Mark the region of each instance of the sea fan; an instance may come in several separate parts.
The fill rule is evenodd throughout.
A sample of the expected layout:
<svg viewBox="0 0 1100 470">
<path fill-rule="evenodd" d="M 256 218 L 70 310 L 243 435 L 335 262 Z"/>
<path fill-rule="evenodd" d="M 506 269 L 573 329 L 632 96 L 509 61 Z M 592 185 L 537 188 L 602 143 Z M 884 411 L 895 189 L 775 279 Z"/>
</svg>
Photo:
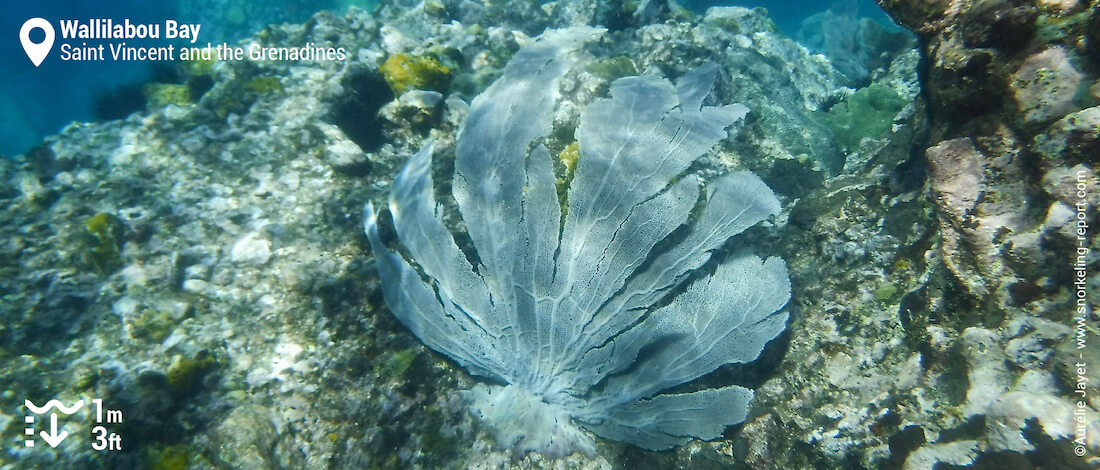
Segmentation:
<svg viewBox="0 0 1100 470">
<path fill-rule="evenodd" d="M 456 141 L 453 193 L 475 253 L 467 255 L 458 246 L 433 195 L 430 144 L 409 160 L 394 182 L 388 208 L 403 252 L 386 248 L 379 234 L 374 208 L 367 204 L 364 225 L 377 261 L 386 302 L 397 318 L 429 347 L 453 359 L 474 374 L 495 381 L 464 392 L 473 410 L 492 426 L 501 445 L 552 456 L 595 451 L 589 432 L 649 449 L 668 449 L 695 438 L 716 439 L 728 425 L 743 421 L 753 392 L 737 385 L 669 395 L 661 391 L 699 378 L 725 364 L 752 361 L 785 327 L 790 286 L 784 261 L 740 252 L 708 264 L 713 252 L 735 235 L 780 210 L 779 201 L 760 179 L 748 172 L 730 173 L 708 184 L 705 193 L 688 166 L 727 135 L 727 129 L 749 112 L 744 105 L 702 106 L 718 73 L 715 64 L 704 65 L 682 76 L 675 86 L 657 76 L 626 77 L 612 82 L 609 98 L 585 107 L 576 134 L 581 155 L 563 202 L 558 195 L 551 156 L 539 140 L 549 134 L 559 79 L 576 60 L 574 50 L 601 30 L 575 28 L 549 32 L 514 55 L 501 78 L 475 99 Z"/>
</svg>

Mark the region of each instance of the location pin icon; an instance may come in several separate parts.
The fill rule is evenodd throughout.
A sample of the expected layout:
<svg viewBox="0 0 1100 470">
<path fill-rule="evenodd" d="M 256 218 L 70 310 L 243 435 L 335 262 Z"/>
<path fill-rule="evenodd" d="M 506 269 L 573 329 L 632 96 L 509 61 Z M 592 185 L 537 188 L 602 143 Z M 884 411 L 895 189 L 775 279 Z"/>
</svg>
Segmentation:
<svg viewBox="0 0 1100 470">
<path fill-rule="evenodd" d="M 34 65 L 38 67 L 47 56 L 51 49 L 55 38 L 55 33 L 51 24 L 46 20 L 42 18 L 30 18 L 22 26 L 20 30 L 20 41 L 27 55 Z M 30 40 L 30 33 L 34 28 L 39 28 L 43 30 L 45 34 L 44 40 L 38 44 Z"/>
</svg>

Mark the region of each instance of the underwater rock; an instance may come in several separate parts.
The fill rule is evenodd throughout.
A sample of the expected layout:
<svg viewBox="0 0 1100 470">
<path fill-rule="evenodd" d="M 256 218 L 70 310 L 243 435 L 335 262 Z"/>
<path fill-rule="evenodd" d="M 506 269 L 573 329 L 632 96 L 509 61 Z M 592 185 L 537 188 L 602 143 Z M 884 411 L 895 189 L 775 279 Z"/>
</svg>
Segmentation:
<svg viewBox="0 0 1100 470">
<path fill-rule="evenodd" d="M 1045 170 L 1060 167 L 1064 169 L 1069 165 L 1078 165 L 1084 163 L 1095 165 L 1100 162 L 1100 106 L 1096 106 L 1071 113 L 1054 123 L 1044 132 L 1035 136 L 1032 148 L 1043 157 L 1041 163 Z M 1060 185 L 1055 188 L 1048 187 L 1047 191 L 1065 201 L 1070 201 L 1057 194 L 1074 186 L 1070 185 Z M 1089 168 L 1081 167 L 1085 170 L 1093 171 Z"/>
<path fill-rule="evenodd" d="M 272 255 L 270 247 L 270 242 L 262 235 L 256 232 L 252 232 L 247 234 L 236 241 L 230 249 L 230 260 L 236 263 L 261 265 L 267 263 Z"/>
<path fill-rule="evenodd" d="M 992 400 L 1000 395 L 1008 389 L 1010 376 L 1003 360 L 1004 350 L 996 333 L 987 329 L 970 327 L 963 331 L 956 346 L 967 362 L 967 376 L 969 387 L 966 391 L 966 402 L 962 409 L 965 417 L 976 415 L 985 414 Z"/>
<path fill-rule="evenodd" d="M 1043 221 L 1046 232 L 1062 237 L 1066 241 L 1070 241 L 1075 240 L 1076 236 L 1074 223 L 1076 218 L 1076 212 L 1073 207 L 1061 201 L 1054 201 L 1048 208 L 1046 216 Z"/>
<path fill-rule="evenodd" d="M 379 118 L 386 122 L 391 126 L 397 128 L 411 129 L 421 131 L 432 128 L 437 124 L 441 116 L 444 95 L 438 92 L 427 90 L 411 90 L 400 95 L 398 99 L 390 102 L 379 111 Z"/>
<path fill-rule="evenodd" d="M 1024 370 L 1044 370 L 1055 352 L 1054 346 L 1071 334 L 1072 330 L 1067 326 L 1039 318 L 1028 318 L 1021 327 L 1025 333 L 1008 341 L 1005 347 L 1006 360 Z"/>
<path fill-rule="evenodd" d="M 958 2 L 900 2 L 882 0 L 877 2 L 903 24 L 924 37 L 922 53 L 930 66 L 926 88 L 934 118 L 926 155 L 930 167 L 928 187 L 935 199 L 943 266 L 951 274 L 943 292 L 962 291 L 976 300 L 967 301 L 948 295 L 940 305 L 955 303 L 936 333 L 949 338 L 957 327 L 973 347 L 997 344 L 990 356 L 1002 364 L 976 363 L 978 356 L 967 356 L 968 390 L 963 408 L 971 415 L 986 414 L 986 427 L 970 429 L 965 439 L 945 443 L 934 439 L 910 453 L 904 468 L 928 468 L 937 463 L 980 466 L 1006 462 L 1069 468 L 1096 468 L 1095 457 L 1073 458 L 1066 422 L 1077 401 L 1071 390 L 1076 371 L 1071 364 L 1075 345 L 1066 313 L 1076 311 L 1068 270 L 1073 259 L 1090 273 L 1081 281 L 1089 295 L 1096 295 L 1096 258 L 1091 254 L 1079 257 L 1077 225 L 1097 225 L 1095 161 L 1097 139 L 1096 98 L 1085 91 L 1095 80 L 1099 56 L 1094 53 L 1091 24 L 1100 3 L 1052 0 L 1032 3 L 992 0 L 961 9 Z M 987 339 L 975 343 L 976 335 Z"/>
<path fill-rule="evenodd" d="M 942 142 L 927 149 L 926 154 L 930 168 L 930 185 L 935 194 L 941 209 L 959 221 L 970 216 L 978 200 L 984 179 L 982 164 L 984 157 L 975 147 L 973 142 L 966 137 Z"/>
<path fill-rule="evenodd" d="M 361 148 L 352 141 L 348 139 L 340 139 L 327 146 L 325 150 L 326 162 L 333 166 L 333 168 L 348 174 L 361 174 L 365 171 L 369 164 L 369 160 Z"/>
<path fill-rule="evenodd" d="M 1047 171 L 1043 176 L 1042 182 L 1044 190 L 1059 202 L 1069 206 L 1076 207 L 1079 202 L 1083 202 L 1088 206 L 1096 206 L 1100 199 L 1100 195 L 1086 193 L 1084 197 L 1079 197 L 1076 183 L 1080 180 L 1084 182 L 1096 181 L 1096 172 L 1084 164 L 1078 164 L 1071 167 L 1059 166 Z"/>
<path fill-rule="evenodd" d="M 713 7 L 708 10 L 700 25 L 688 31 L 682 27 L 678 30 L 666 25 L 650 25 L 639 29 L 640 49 L 652 51 L 638 65 L 642 71 L 650 64 L 651 58 L 673 57 L 689 50 L 712 49 L 714 44 L 730 44 L 723 49 L 707 53 L 717 58 L 730 76 L 728 87 L 719 86 L 716 91 L 723 100 L 745 103 L 753 112 L 747 120 L 747 127 L 733 144 L 737 151 L 739 163 L 757 173 L 778 192 L 793 197 L 799 197 L 820 186 L 825 176 L 837 173 L 844 164 L 845 154 L 826 127 L 814 120 L 813 111 L 839 91 L 846 79 L 821 56 L 815 56 L 803 47 L 771 31 L 773 24 L 761 11 L 738 7 Z M 671 38 L 685 37 L 691 40 L 679 42 Z"/>
<path fill-rule="evenodd" d="M 984 264 L 986 257 L 985 249 L 991 244 L 992 233 L 977 227 L 974 210 L 983 189 L 984 171 L 982 164 L 984 157 L 967 137 L 943 142 L 928 149 L 926 153 L 930 168 L 930 183 L 940 215 L 942 243 L 941 248 L 947 267 L 968 290 L 981 298 L 990 292 L 985 280 L 989 273 Z"/>
<path fill-rule="evenodd" d="M 1013 91 L 1018 108 L 1027 122 L 1042 122 L 1063 116 L 1077 108 L 1074 100 L 1082 81 L 1083 76 L 1071 64 L 1064 48 L 1060 47 L 1053 47 L 1028 57 L 1010 78 L 1009 85 Z"/>
<path fill-rule="evenodd" d="M 1031 4 L 1014 5 L 1014 2 L 998 0 L 987 1 L 978 4 L 966 12 L 963 19 L 962 36 L 964 43 L 971 48 L 991 47 L 1006 50 L 1014 50 L 1026 45 L 1031 41 L 1036 28 L 1035 20 L 1038 16 L 1037 8 Z"/>
<path fill-rule="evenodd" d="M 562 0 L 554 2 L 550 2 L 545 5 L 549 7 L 550 27 L 559 28 L 577 25 L 607 24 L 605 22 L 596 20 L 597 9 L 600 7 L 600 2 L 596 0 Z"/>
<path fill-rule="evenodd" d="M 906 28 L 923 36 L 932 34 L 943 26 L 939 23 L 948 17 L 948 10 L 952 5 L 952 0 L 928 0 L 916 2 L 905 0 L 875 0 L 884 10 L 890 13 L 894 20 Z"/>
<path fill-rule="evenodd" d="M 719 26 L 731 33 L 744 35 L 756 32 L 774 31 L 775 25 L 768 17 L 758 10 L 741 7 L 721 6 L 707 8 L 704 19 L 705 23 Z"/>
<path fill-rule="evenodd" d="M 1061 448 L 1059 452 L 1044 448 L 1045 463 L 1054 467 L 1079 468 L 1081 458 L 1073 455 L 1071 440 L 1077 435 L 1076 430 L 1079 422 L 1089 428 L 1089 435 L 1096 436 L 1100 429 L 1100 414 L 1087 408 L 1080 411 L 1080 422 L 1076 417 L 1076 407 L 1054 395 L 1024 391 L 1012 391 L 995 396 L 989 408 L 987 419 L 988 443 L 992 451 L 1011 451 L 1023 453 L 1035 450 L 1037 446 L 1053 445 Z M 1083 444 L 1092 452 L 1100 451 L 1100 439 L 1093 438 Z"/>
<path fill-rule="evenodd" d="M 1065 14 L 1081 8 L 1086 3 L 1079 0 L 1039 0 L 1039 3 L 1046 7 L 1050 7 L 1057 8 L 1059 13 Z"/>
<path fill-rule="evenodd" d="M 944 465 L 965 466 L 972 464 L 981 451 L 980 443 L 972 440 L 961 440 L 952 442 L 933 444 L 921 447 L 907 457 L 904 462 L 903 470 L 934 470 Z"/>
</svg>

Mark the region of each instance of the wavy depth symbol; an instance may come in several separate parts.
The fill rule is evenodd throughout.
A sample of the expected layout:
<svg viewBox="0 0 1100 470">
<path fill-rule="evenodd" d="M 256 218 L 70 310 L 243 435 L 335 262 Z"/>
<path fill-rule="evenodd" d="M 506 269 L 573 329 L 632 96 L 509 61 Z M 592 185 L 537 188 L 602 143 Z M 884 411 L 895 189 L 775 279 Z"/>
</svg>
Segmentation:
<svg viewBox="0 0 1100 470">
<path fill-rule="evenodd" d="M 36 414 L 42 414 L 49 411 L 50 409 L 55 407 L 62 413 L 66 415 L 73 414 L 83 406 L 83 400 L 80 400 L 70 407 L 65 407 L 63 403 L 56 399 L 50 399 L 44 406 L 40 407 L 37 406 L 29 400 L 25 400 L 25 406 L 31 411 Z"/>
</svg>

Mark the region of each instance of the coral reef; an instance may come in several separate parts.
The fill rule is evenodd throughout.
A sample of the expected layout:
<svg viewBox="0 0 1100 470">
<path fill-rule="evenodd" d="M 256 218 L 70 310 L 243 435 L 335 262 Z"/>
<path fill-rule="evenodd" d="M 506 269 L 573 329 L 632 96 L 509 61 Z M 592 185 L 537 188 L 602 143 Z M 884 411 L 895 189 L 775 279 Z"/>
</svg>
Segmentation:
<svg viewBox="0 0 1100 470">
<path fill-rule="evenodd" d="M 394 0 L 374 12 L 318 13 L 303 24 L 271 25 L 247 39 L 262 46 L 344 47 L 347 61 L 200 62 L 169 83 L 186 86 L 192 101 L 144 107 L 117 120 L 72 124 L 25 155 L 0 160 L 0 430 L 7 436 L 22 435 L 22 400 L 99 398 L 126 411 L 122 451 L 110 457 L 119 468 L 608 468 L 1097 468 L 1098 442 L 1087 440 L 1077 458 L 1078 415 L 1097 437 L 1096 316 L 1088 302 L 1078 311 L 1076 277 L 1090 303 L 1098 297 L 1096 156 L 1100 155 L 1100 2 L 980 0 L 878 1 L 898 22 L 920 36 L 919 50 L 902 44 L 864 63 L 866 88 L 854 83 L 824 56 L 776 33 L 764 11 L 725 6 L 694 16 L 665 2 L 495 2 Z M 471 415 L 461 393 L 477 383 L 461 366 L 426 348 L 387 309 L 360 218 L 362 204 L 384 202 L 399 168 L 431 139 L 439 149 L 453 148 L 475 98 L 500 77 L 507 61 L 546 27 L 606 26 L 610 31 L 561 76 L 543 145 L 563 195 L 585 163 L 585 144 L 575 139 L 582 111 L 603 99 L 620 76 L 682 77 L 706 61 L 717 64 L 715 88 L 702 104 L 743 103 L 750 111 L 735 138 L 723 140 L 691 165 L 705 186 L 727 173 L 747 170 L 759 175 L 782 203 L 782 213 L 738 238 L 749 249 L 786 259 L 791 283 L 790 325 L 753 363 L 726 365 L 673 393 L 737 384 L 755 390 L 743 424 L 716 438 L 657 453 L 593 435 L 595 457 L 523 455 L 496 449 L 494 431 Z M 59 448 L 8 446 L 0 457 L 3 468 L 86 468 L 99 457 L 75 434 Z M 415 85 L 395 94 L 381 69 L 390 57 L 433 59 L 451 77 L 444 86 Z M 464 254 L 473 246 L 454 201 L 439 197 L 443 222 Z M 432 157 L 437 196 L 449 194 L 456 156 L 443 150 Z M 252 31 L 253 10 L 217 10 Z"/>
</svg>

